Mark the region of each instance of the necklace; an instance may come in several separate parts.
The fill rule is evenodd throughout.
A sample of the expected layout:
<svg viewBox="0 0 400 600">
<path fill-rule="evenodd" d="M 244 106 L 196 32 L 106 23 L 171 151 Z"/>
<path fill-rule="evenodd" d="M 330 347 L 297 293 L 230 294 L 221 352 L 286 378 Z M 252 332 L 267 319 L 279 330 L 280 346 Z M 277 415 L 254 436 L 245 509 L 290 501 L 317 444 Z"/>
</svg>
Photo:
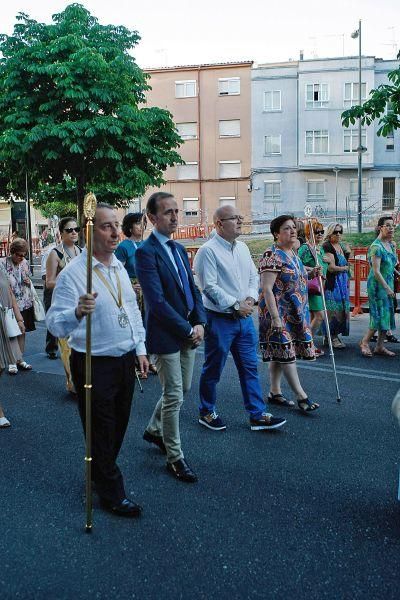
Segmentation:
<svg viewBox="0 0 400 600">
<path fill-rule="evenodd" d="M 105 286 L 110 293 L 117 306 L 119 310 L 118 319 L 118 323 L 121 328 L 126 328 L 129 324 L 129 318 L 123 306 L 122 299 L 122 289 L 120 280 L 119 275 L 117 271 L 115 271 L 115 275 L 117 283 L 117 291 L 115 288 L 113 281 L 112 282 L 110 267 L 108 269 L 108 274 L 109 282 L 100 271 L 98 265 L 94 269 L 95 273 Z"/>
<path fill-rule="evenodd" d="M 77 256 L 77 252 L 75 246 L 73 246 L 74 252 L 73 254 L 70 253 L 67 248 L 64 244 L 62 244 L 64 259 L 65 259 L 65 263 L 68 264 L 71 260 Z"/>
</svg>

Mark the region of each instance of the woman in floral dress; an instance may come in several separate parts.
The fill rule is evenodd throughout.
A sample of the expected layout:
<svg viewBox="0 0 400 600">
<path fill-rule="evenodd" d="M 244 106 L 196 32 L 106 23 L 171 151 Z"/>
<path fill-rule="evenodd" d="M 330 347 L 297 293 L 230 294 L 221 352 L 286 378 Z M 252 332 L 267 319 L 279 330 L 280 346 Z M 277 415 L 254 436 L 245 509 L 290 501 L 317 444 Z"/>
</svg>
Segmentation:
<svg viewBox="0 0 400 600">
<path fill-rule="evenodd" d="M 378 222 L 379 235 L 369 248 L 368 259 L 371 267 L 367 283 L 370 317 L 369 328 L 360 343 L 362 355 L 370 358 L 372 354 L 369 343 L 375 332 L 378 332 L 377 342 L 374 350 L 374 354 L 386 356 L 396 356 L 394 353 L 385 348 L 384 343 L 386 332 L 395 328 L 394 293 L 394 271 L 397 263 L 396 248 L 393 241 L 394 227 L 392 217 L 381 217 Z"/>
<path fill-rule="evenodd" d="M 268 403 L 286 406 L 294 406 L 294 402 L 285 398 L 281 390 L 281 380 L 283 374 L 296 396 L 299 409 L 304 412 L 314 411 L 319 408 L 318 404 L 310 400 L 301 385 L 296 366 L 296 357 L 308 360 L 315 360 L 315 351 L 310 326 L 307 289 L 307 277 L 314 278 L 320 271 L 320 267 L 314 268 L 308 273 L 293 249 L 297 241 L 296 225 L 291 215 L 281 215 L 271 221 L 270 229 L 275 241 L 272 247 L 265 252 L 259 264 L 259 272 L 261 276 L 261 291 L 259 299 L 259 337 L 263 360 L 270 363 L 270 379 L 271 386 Z"/>
</svg>

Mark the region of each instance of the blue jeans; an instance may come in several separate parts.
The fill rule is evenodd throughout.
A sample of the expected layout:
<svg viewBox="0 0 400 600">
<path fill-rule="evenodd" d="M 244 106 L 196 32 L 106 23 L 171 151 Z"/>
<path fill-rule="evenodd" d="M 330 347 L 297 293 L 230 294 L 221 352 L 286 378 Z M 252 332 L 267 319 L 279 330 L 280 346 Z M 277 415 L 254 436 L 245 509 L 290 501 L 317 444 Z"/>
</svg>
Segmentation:
<svg viewBox="0 0 400 600">
<path fill-rule="evenodd" d="M 219 381 L 229 353 L 231 352 L 238 372 L 245 408 L 253 418 L 258 418 L 268 410 L 263 399 L 257 368 L 257 361 L 256 346 L 258 341 L 252 318 L 233 319 L 229 317 L 223 317 L 207 312 L 207 323 L 205 341 L 205 360 L 200 378 L 200 414 L 204 415 L 214 411 L 216 402 L 216 387 Z"/>
</svg>

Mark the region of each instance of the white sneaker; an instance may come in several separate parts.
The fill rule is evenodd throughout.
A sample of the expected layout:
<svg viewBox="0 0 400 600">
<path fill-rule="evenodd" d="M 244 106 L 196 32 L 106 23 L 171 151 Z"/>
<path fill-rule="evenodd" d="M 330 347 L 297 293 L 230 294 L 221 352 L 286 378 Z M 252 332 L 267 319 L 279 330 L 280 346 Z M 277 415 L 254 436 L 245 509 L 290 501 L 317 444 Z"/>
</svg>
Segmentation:
<svg viewBox="0 0 400 600">
<path fill-rule="evenodd" d="M 6 428 L 11 426 L 11 424 L 7 418 L 5 417 L 1 417 L 0 420 L 0 428 Z"/>
</svg>

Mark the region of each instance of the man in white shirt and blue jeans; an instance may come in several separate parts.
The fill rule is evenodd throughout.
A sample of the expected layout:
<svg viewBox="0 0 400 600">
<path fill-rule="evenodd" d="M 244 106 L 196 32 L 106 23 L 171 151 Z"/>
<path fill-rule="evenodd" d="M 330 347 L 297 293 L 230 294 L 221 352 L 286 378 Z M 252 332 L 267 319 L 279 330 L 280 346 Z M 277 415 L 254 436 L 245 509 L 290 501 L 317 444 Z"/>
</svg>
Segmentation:
<svg viewBox="0 0 400 600">
<path fill-rule="evenodd" d="M 218 208 L 214 216 L 216 235 L 202 246 L 197 253 L 194 262 L 194 270 L 197 277 L 207 315 L 207 322 L 205 340 L 205 360 L 200 379 L 200 412 L 199 423 L 209 429 L 216 431 L 226 430 L 226 425 L 216 412 L 216 387 L 219 381 L 229 353 L 232 353 L 238 371 L 245 407 L 250 417 L 250 426 L 252 430 L 270 430 L 282 427 L 286 423 L 286 419 L 273 417 L 269 412 L 263 398 L 257 370 L 257 356 L 256 349 L 258 341 L 252 318 L 253 308 L 258 295 L 259 277 L 246 244 L 235 239 L 241 234 L 242 216 L 235 214 L 235 208 L 229 205 Z"/>
<path fill-rule="evenodd" d="M 54 336 L 62 338 L 68 336 L 71 349 L 71 370 L 78 396 L 80 417 L 85 428 L 85 387 L 86 315 L 92 314 L 92 472 L 94 483 L 103 507 L 118 516 L 137 517 L 141 512 L 141 507 L 126 496 L 122 474 L 116 462 L 122 444 L 129 419 L 135 380 L 135 355 L 139 361 L 141 372 L 147 373 L 148 367 L 145 344 L 145 333 L 135 295 L 125 268 L 113 254 L 119 242 L 119 225 L 115 210 L 109 205 L 99 203 L 96 210 L 93 235 L 93 294 L 86 294 L 86 270 L 87 254 L 85 250 L 64 268 L 57 279 L 51 306 L 46 317 L 47 326 Z"/>
</svg>

